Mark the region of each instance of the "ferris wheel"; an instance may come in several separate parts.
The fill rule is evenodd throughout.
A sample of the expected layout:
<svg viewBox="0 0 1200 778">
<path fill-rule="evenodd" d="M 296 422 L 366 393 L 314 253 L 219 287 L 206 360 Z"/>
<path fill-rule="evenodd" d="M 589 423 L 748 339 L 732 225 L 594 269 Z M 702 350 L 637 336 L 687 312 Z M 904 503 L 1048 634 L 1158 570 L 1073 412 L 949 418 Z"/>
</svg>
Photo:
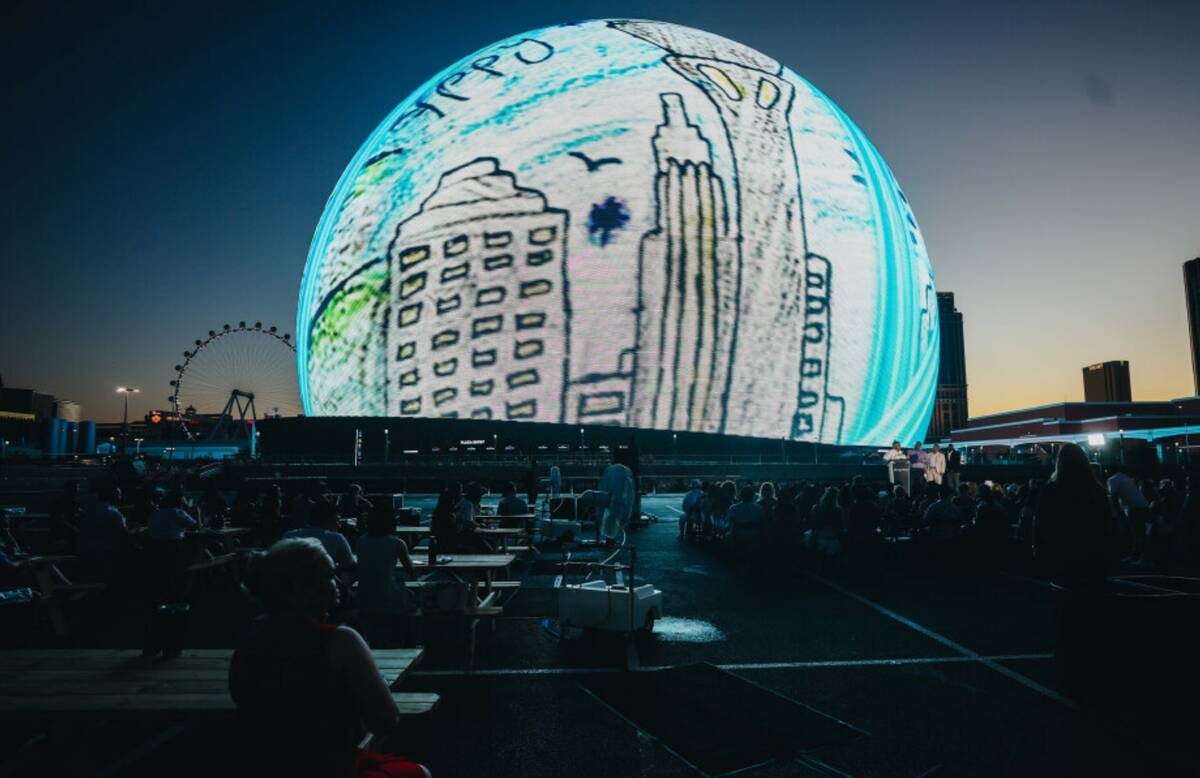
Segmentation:
<svg viewBox="0 0 1200 778">
<path fill-rule="evenodd" d="M 193 347 L 183 352 L 184 361 L 174 366 L 175 376 L 170 382 L 172 392 L 169 398 L 175 417 L 188 437 L 194 438 L 198 436 L 188 421 L 198 416 L 217 416 L 217 421 L 207 437 L 243 437 L 249 434 L 248 425 L 259 418 L 274 416 L 295 416 L 302 412 L 296 372 L 296 350 L 289 333 L 280 334 L 275 326 L 264 327 L 260 321 L 249 324 L 243 321 L 236 326 L 225 324 L 221 330 L 210 330 L 205 338 L 195 339 Z"/>
</svg>

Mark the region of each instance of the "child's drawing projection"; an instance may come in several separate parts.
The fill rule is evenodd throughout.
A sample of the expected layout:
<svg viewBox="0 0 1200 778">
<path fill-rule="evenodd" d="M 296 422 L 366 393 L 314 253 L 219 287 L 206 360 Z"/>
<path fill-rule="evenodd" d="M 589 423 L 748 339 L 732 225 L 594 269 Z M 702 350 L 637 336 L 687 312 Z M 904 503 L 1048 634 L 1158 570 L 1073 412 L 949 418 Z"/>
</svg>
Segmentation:
<svg viewBox="0 0 1200 778">
<path fill-rule="evenodd" d="M 854 444 L 921 438 L 934 400 L 938 350 L 932 271 L 913 213 L 882 158 L 858 128 L 825 96 L 778 62 L 739 44 L 692 28 L 649 21 L 615 20 L 566 24 L 510 38 L 453 64 L 400 104 L 370 136 L 338 183 L 315 234 L 303 280 L 298 315 L 299 373 L 306 412 L 313 415 L 410 415 L 606 424 Z"/>
</svg>

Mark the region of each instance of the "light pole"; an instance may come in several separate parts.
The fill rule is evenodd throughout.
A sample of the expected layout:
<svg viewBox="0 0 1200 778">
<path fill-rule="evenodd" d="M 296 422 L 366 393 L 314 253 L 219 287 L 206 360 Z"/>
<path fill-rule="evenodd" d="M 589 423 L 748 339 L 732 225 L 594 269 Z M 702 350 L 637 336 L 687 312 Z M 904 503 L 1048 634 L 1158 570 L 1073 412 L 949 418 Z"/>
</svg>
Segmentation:
<svg viewBox="0 0 1200 778">
<path fill-rule="evenodd" d="M 584 428 L 580 427 L 580 447 L 581 451 L 584 448 L 585 444 L 584 434 L 585 432 Z"/>
<path fill-rule="evenodd" d="M 1119 429 L 1120 441 L 1120 456 L 1119 460 L 1122 467 L 1125 463 L 1124 440 L 1123 429 Z"/>
<path fill-rule="evenodd" d="M 494 461 L 498 461 L 499 456 L 498 441 L 498 433 L 493 433 L 493 457 Z"/>
<path fill-rule="evenodd" d="M 678 455 L 677 444 L 677 433 L 673 433 L 673 458 L 677 460 Z"/>
<path fill-rule="evenodd" d="M 116 391 L 124 395 L 124 407 L 122 429 L 122 441 L 121 454 L 126 453 L 127 449 L 128 419 L 128 398 L 130 393 L 140 393 L 140 389 L 122 386 L 117 388 Z"/>
<path fill-rule="evenodd" d="M 1190 463 L 1190 426 L 1185 416 L 1184 422 L 1185 432 L 1185 440 L 1184 451 L 1186 460 Z M 1183 408 L 1182 404 L 1176 407 L 1182 414 Z"/>
<path fill-rule="evenodd" d="M 385 439 L 384 462 L 386 465 L 389 461 L 390 451 L 390 430 L 387 428 L 384 429 Z"/>
<path fill-rule="evenodd" d="M 136 447 L 135 452 L 135 457 L 140 457 L 140 445 L 144 439 L 140 437 L 134 438 Z"/>
</svg>

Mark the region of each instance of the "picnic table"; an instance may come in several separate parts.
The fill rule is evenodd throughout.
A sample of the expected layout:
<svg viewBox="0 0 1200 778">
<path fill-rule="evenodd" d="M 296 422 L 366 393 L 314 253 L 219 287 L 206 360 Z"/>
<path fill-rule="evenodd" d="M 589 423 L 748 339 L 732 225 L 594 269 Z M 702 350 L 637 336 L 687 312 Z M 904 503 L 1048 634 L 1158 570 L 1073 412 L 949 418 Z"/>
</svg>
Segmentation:
<svg viewBox="0 0 1200 778">
<path fill-rule="evenodd" d="M 460 554 L 438 555 L 440 560 L 444 555 L 448 561 L 440 561 L 432 567 L 429 565 L 427 556 L 418 554 L 412 558 L 414 569 L 423 572 L 434 570 L 445 570 L 468 573 L 472 573 L 484 580 L 483 594 L 485 598 L 492 593 L 492 586 L 496 573 L 506 571 L 517 558 L 511 554 Z"/>
<path fill-rule="evenodd" d="M 526 528 L 482 527 L 475 530 L 475 534 L 483 537 L 487 539 L 495 538 L 499 539 L 501 552 L 506 552 L 508 548 L 508 539 L 514 537 L 527 537 L 531 535 L 531 531 Z"/>
<path fill-rule="evenodd" d="M 12 650 L 0 652 L 0 714 L 61 713 L 165 712 L 191 714 L 232 713 L 236 708 L 228 689 L 228 672 L 233 649 L 191 649 L 179 656 L 144 658 L 139 650 L 111 649 L 85 649 L 81 650 Z M 414 716 L 431 710 L 439 700 L 436 694 L 398 693 L 394 691 L 423 656 L 423 649 L 373 650 L 377 665 L 389 684 L 402 713 Z"/>
</svg>

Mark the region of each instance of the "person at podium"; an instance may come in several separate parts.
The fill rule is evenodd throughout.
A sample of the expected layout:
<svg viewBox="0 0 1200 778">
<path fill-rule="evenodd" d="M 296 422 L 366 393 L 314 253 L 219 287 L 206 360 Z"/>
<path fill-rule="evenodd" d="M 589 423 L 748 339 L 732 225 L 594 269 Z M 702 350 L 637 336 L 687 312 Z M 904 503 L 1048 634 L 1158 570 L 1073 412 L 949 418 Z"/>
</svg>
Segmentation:
<svg viewBox="0 0 1200 778">
<path fill-rule="evenodd" d="M 908 455 L 903 449 L 899 441 L 894 440 L 890 449 L 884 453 L 883 460 L 888 468 L 889 481 L 893 484 L 897 484 L 897 477 L 896 470 L 905 467 L 908 461 Z"/>
</svg>

